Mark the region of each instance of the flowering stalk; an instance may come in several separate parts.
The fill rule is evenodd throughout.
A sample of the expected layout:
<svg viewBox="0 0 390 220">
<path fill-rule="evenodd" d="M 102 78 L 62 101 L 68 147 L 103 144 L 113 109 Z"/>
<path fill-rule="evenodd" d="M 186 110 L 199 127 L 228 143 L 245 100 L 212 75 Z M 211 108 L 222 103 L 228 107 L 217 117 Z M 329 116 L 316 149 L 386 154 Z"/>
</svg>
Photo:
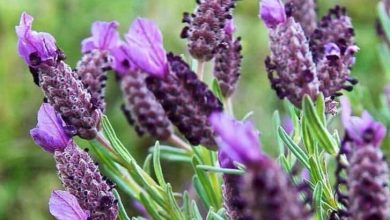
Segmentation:
<svg viewBox="0 0 390 220">
<path fill-rule="evenodd" d="M 87 139 L 93 139 L 96 135 L 100 118 L 100 113 L 92 103 L 90 95 L 83 85 L 78 79 L 76 73 L 72 71 L 70 67 L 63 61 L 64 57 L 63 53 L 57 48 L 55 40 L 50 34 L 41 32 L 36 32 L 31 29 L 33 18 L 26 13 L 22 13 L 20 25 L 16 27 L 16 32 L 18 36 L 18 51 L 20 55 L 30 67 L 34 74 L 38 74 L 39 83 L 48 101 L 61 115 L 67 125 L 66 132 L 71 135 L 78 135 L 82 138 Z"/>
<path fill-rule="evenodd" d="M 208 61 L 212 59 L 217 51 L 218 46 L 221 44 L 224 38 L 224 33 L 222 27 L 224 27 L 226 20 L 231 18 L 231 10 L 234 6 L 235 0 L 197 0 L 198 6 L 195 10 L 194 14 L 184 13 L 183 18 L 183 22 L 187 24 L 182 31 L 181 37 L 189 39 L 187 45 L 190 53 L 193 57 L 201 62 Z"/>
<path fill-rule="evenodd" d="M 45 150 L 54 154 L 59 177 L 66 191 L 76 197 L 81 208 L 89 211 L 89 219 L 105 219 L 112 220 L 116 219 L 117 213 L 117 202 L 111 191 L 114 185 L 111 182 L 101 175 L 97 166 L 86 151 L 81 150 L 64 131 L 64 122 L 61 118 L 55 111 L 53 107 L 44 103 L 41 107 L 38 113 L 38 122 L 37 127 L 31 130 L 31 134 L 36 144 L 40 146 Z"/>
<path fill-rule="evenodd" d="M 260 16 L 265 23 L 269 30 L 271 56 L 267 57 L 265 62 L 269 78 L 272 87 L 276 92 L 279 98 L 286 98 L 296 106 L 300 108 L 302 99 L 305 94 L 309 95 L 313 99 L 317 98 L 319 84 L 314 63 L 308 42 L 300 24 L 295 21 L 293 17 L 286 17 L 284 6 L 279 0 L 265 0 L 261 2 L 260 11 Z M 276 71 L 276 77 L 274 74 Z"/>
<path fill-rule="evenodd" d="M 79 78 L 85 87 L 91 95 L 91 101 L 97 109 L 99 109 L 104 113 L 106 104 L 104 100 L 105 89 L 107 77 L 107 71 L 111 69 L 112 63 L 112 58 L 109 52 L 116 44 L 119 36 L 116 30 L 118 26 L 118 22 L 107 22 L 97 21 L 92 24 L 92 36 L 83 40 L 81 49 L 83 56 L 76 66 L 76 71 Z"/>
<path fill-rule="evenodd" d="M 219 113 L 215 113 L 210 118 L 211 123 L 217 135 L 216 140 L 221 151 L 227 154 L 233 160 L 246 165 L 246 172 L 242 177 L 242 183 L 238 185 L 239 191 L 244 199 L 247 206 L 250 219 L 310 219 L 309 213 L 299 199 L 298 191 L 290 182 L 287 176 L 283 173 L 281 168 L 271 159 L 266 155 L 260 151 L 259 132 L 254 129 L 253 125 L 249 122 L 238 122 L 226 115 Z M 240 139 L 236 139 L 237 135 Z M 238 193 L 237 197 L 241 196 Z"/>
<path fill-rule="evenodd" d="M 385 127 L 378 122 L 374 121 L 372 117 L 365 111 L 361 117 L 351 116 L 351 110 L 347 99 L 345 97 L 342 101 L 343 112 L 342 113 L 342 119 L 346 134 L 344 139 L 341 153 L 345 154 L 349 161 L 349 165 L 338 166 L 346 169 L 347 176 L 346 180 L 338 174 L 338 188 L 342 183 L 347 186 L 348 191 L 344 194 L 338 189 L 338 197 L 343 205 L 345 209 L 338 212 L 339 217 L 348 217 L 359 220 L 368 219 L 386 219 L 389 211 L 389 197 L 390 193 L 388 188 L 389 174 L 389 169 L 384 156 L 379 148 L 381 142 L 385 135 L 386 131 Z"/>
<path fill-rule="evenodd" d="M 214 67 L 214 75 L 217 80 L 223 96 L 226 98 L 230 97 L 234 92 L 240 75 L 240 71 L 242 55 L 241 54 L 242 47 L 240 42 L 241 38 L 234 38 L 233 35 L 235 27 L 232 19 L 226 21 L 224 30 L 225 32 L 225 37 L 215 56 Z"/>
</svg>

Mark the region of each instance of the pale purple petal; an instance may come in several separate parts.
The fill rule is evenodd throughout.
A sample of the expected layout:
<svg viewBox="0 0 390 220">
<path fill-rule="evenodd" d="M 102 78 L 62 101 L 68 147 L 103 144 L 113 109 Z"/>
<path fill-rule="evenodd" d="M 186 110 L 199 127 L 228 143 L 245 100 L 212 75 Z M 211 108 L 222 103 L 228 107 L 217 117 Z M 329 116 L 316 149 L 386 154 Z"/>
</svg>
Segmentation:
<svg viewBox="0 0 390 220">
<path fill-rule="evenodd" d="M 226 34 L 231 35 L 235 32 L 235 28 L 233 19 L 230 19 L 226 21 L 225 25 L 224 30 Z"/>
<path fill-rule="evenodd" d="M 336 57 L 340 57 L 340 48 L 334 43 L 328 43 L 324 45 L 324 48 L 325 54 L 327 57 L 332 56 Z"/>
<path fill-rule="evenodd" d="M 260 9 L 259 16 L 264 22 L 268 28 L 274 28 L 279 24 L 285 22 L 287 19 L 284 6 L 282 2 L 279 0 L 262 0 L 260 3 Z"/>
<path fill-rule="evenodd" d="M 149 20 L 141 18 L 137 18 L 133 23 L 125 37 L 130 49 L 129 54 L 131 58 L 140 69 L 152 75 L 163 77 L 168 73 L 168 65 L 167 61 L 166 52 L 163 46 L 163 42 L 162 35 L 159 29 L 156 24 Z"/>
<path fill-rule="evenodd" d="M 292 134 L 294 130 L 294 126 L 293 122 L 289 116 L 285 116 L 283 117 L 282 118 L 282 124 L 281 124 L 283 129 L 285 130 L 287 134 L 291 135 Z"/>
<path fill-rule="evenodd" d="M 123 76 L 123 75 L 127 74 L 131 71 L 135 71 L 137 68 L 133 61 L 131 59 L 129 55 L 129 49 L 128 45 L 120 41 L 119 41 L 118 45 L 110 50 L 110 52 L 113 58 L 113 69 L 119 74 Z"/>
<path fill-rule="evenodd" d="M 88 211 L 84 211 L 80 206 L 77 200 L 77 198 L 70 193 L 66 191 L 64 191 L 56 190 L 52 192 L 49 202 L 49 210 L 52 215 L 58 220 L 87 220 L 89 216 L 89 212 Z"/>
<path fill-rule="evenodd" d="M 47 33 L 43 32 L 37 32 L 32 30 L 33 17 L 25 12 L 23 12 L 21 16 L 20 23 L 15 29 L 18 37 L 18 51 L 19 55 L 23 58 L 28 65 L 36 65 L 31 58 L 32 54 L 34 54 L 34 59 L 39 59 L 39 61 L 55 60 L 58 55 L 58 49 L 56 45 L 56 42 L 53 36 Z"/>
<path fill-rule="evenodd" d="M 220 149 L 226 153 L 230 157 L 234 160 L 247 165 L 255 163 L 261 161 L 264 155 L 260 151 L 259 133 L 250 122 L 240 122 L 235 120 L 226 114 L 222 113 L 213 113 L 210 117 L 209 121 L 213 129 L 216 134 L 216 141 Z"/>
<path fill-rule="evenodd" d="M 30 133 L 35 143 L 40 146 L 45 150 L 52 153 L 57 150 L 61 150 L 65 148 L 69 143 L 71 139 L 65 132 L 63 127 L 64 123 L 60 116 L 56 113 L 53 107 L 49 104 L 43 103 L 40 108 L 38 112 L 38 122 L 36 128 L 30 130 Z"/>
<path fill-rule="evenodd" d="M 366 111 L 364 111 L 361 117 L 351 116 L 351 108 L 348 100 L 345 96 L 341 98 L 342 112 L 342 122 L 348 136 L 357 146 L 364 146 L 368 144 L 379 147 L 379 146 L 386 134 L 386 130 L 385 126 L 378 122 L 374 120 L 370 114 Z"/>
<path fill-rule="evenodd" d="M 119 34 L 117 31 L 118 26 L 118 22 L 114 21 L 111 22 L 97 21 L 92 24 L 92 36 L 83 40 L 82 43 L 82 52 L 85 53 L 94 49 L 105 50 L 109 50 L 115 47 L 119 38 Z"/>
</svg>

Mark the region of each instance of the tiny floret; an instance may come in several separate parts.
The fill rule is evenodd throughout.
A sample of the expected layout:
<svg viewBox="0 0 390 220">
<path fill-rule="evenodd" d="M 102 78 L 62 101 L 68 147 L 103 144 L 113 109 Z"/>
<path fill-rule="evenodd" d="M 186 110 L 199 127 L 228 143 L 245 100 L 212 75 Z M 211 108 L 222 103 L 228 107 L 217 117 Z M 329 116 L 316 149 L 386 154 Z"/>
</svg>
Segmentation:
<svg viewBox="0 0 390 220">
<path fill-rule="evenodd" d="M 117 42 L 119 39 L 119 34 L 117 31 L 118 26 L 118 22 L 114 21 L 108 22 L 101 21 L 97 21 L 92 24 L 92 28 L 91 30 L 92 36 L 87 38 L 82 41 L 82 52 L 85 53 L 94 49 L 105 50 L 109 50 L 114 47 L 115 47 Z"/>
<path fill-rule="evenodd" d="M 56 42 L 53 36 L 47 33 L 43 32 L 37 32 L 32 30 L 33 17 L 25 12 L 23 12 L 21 16 L 20 23 L 16 28 L 16 33 L 18 37 L 18 53 L 25 61 L 29 66 L 35 66 L 40 64 L 40 62 L 50 60 L 55 61 L 58 56 L 58 49 L 56 45 Z"/>
<path fill-rule="evenodd" d="M 274 28 L 279 24 L 285 22 L 287 19 L 284 6 L 282 2 L 279 0 L 262 0 L 260 3 L 260 9 L 259 16 L 264 22 L 268 28 Z"/>
</svg>

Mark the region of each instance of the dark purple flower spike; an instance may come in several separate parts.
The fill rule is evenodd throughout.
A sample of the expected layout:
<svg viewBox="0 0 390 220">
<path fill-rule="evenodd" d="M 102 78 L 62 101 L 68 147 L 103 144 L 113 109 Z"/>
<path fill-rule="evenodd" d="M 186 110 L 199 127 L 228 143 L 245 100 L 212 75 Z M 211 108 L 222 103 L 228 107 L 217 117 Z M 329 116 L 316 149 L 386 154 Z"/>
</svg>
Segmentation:
<svg viewBox="0 0 390 220">
<path fill-rule="evenodd" d="M 364 112 L 362 117 L 351 116 L 351 110 L 347 99 L 343 97 L 341 101 L 342 105 L 342 119 L 346 132 L 338 158 L 338 165 L 336 171 L 337 180 L 336 187 L 337 197 L 341 204 L 345 207 L 335 212 L 338 217 L 348 217 L 351 219 L 386 219 L 389 212 L 389 199 L 390 193 L 388 188 L 389 178 L 389 172 L 388 165 L 383 154 L 380 149 L 380 144 L 385 135 L 386 131 L 385 127 L 378 122 L 374 121 L 368 113 Z M 350 165 L 343 164 L 340 159 L 341 154 L 346 154 Z M 344 184 L 349 191 L 343 193 L 340 188 Z M 341 176 L 342 170 L 346 170 L 346 178 Z"/>
<path fill-rule="evenodd" d="M 67 134 L 72 135 L 78 135 L 82 138 L 87 139 L 92 139 L 96 136 L 100 119 L 100 113 L 91 102 L 91 97 L 87 90 L 85 90 L 81 82 L 77 79 L 77 75 L 67 64 L 63 62 L 64 56 L 55 45 L 55 41 L 53 37 L 46 33 L 38 33 L 31 30 L 32 21 L 32 17 L 25 13 L 22 13 L 20 25 L 15 28 L 19 39 L 18 48 L 19 53 L 39 80 L 39 84 L 43 91 L 50 105 L 54 107 L 56 111 L 60 113 L 62 118 L 67 125 Z"/>
<path fill-rule="evenodd" d="M 235 0 L 197 0 L 198 5 L 193 14 L 185 12 L 182 21 L 188 25 L 182 30 L 181 37 L 189 39 L 187 44 L 190 53 L 194 58 L 202 62 L 211 60 L 214 56 L 218 47 L 224 39 L 224 34 L 223 27 L 225 26 L 226 20 L 232 18 L 231 11 L 235 4 Z"/>
<path fill-rule="evenodd" d="M 98 168 L 87 152 L 80 149 L 65 133 L 62 121 L 49 104 L 43 103 L 38 113 L 38 122 L 37 127 L 31 130 L 31 135 L 36 143 L 41 146 L 44 150 L 48 151 L 54 154 L 59 177 L 65 189 L 74 196 L 76 197 L 81 208 L 89 211 L 90 219 L 100 219 L 115 220 L 117 215 L 117 206 L 115 198 L 112 192 L 113 184 L 105 179 L 100 173 Z"/>
<path fill-rule="evenodd" d="M 215 111 L 222 111 L 222 104 L 208 88 L 206 84 L 199 80 L 194 72 L 190 68 L 188 64 L 184 62 L 181 58 L 170 53 L 167 57 L 169 65 L 170 73 L 163 78 L 161 78 L 150 76 L 146 80 L 148 88 L 152 91 L 165 110 L 170 120 L 186 138 L 192 145 L 198 145 L 200 144 L 207 147 L 214 148 L 215 144 L 213 133 L 208 121 L 208 118 L 211 113 Z"/>
<path fill-rule="evenodd" d="M 92 24 L 92 36 L 83 40 L 81 49 L 83 54 L 83 56 L 76 66 L 77 74 L 85 87 L 91 95 L 91 101 L 97 109 L 99 109 L 104 113 L 106 104 L 104 98 L 107 75 L 107 71 L 111 69 L 112 63 L 112 58 L 109 52 L 111 49 L 115 47 L 119 38 L 119 34 L 117 31 L 118 23 L 114 21 L 110 22 L 97 21 Z"/>
<path fill-rule="evenodd" d="M 240 37 L 236 38 L 233 37 L 234 29 L 233 19 L 229 19 L 226 23 L 224 28 L 225 36 L 215 55 L 214 68 L 214 75 L 217 80 L 223 96 L 226 97 L 230 97 L 234 93 L 240 74 L 241 61 L 242 57 L 241 53 L 242 47 L 240 42 L 241 38 Z"/>
<path fill-rule="evenodd" d="M 314 30 L 316 29 L 317 25 L 317 21 L 316 4 L 315 0 L 288 0 L 286 3 L 286 12 L 287 16 L 290 16 L 294 18 L 296 22 L 298 22 L 302 27 L 304 31 L 307 38 L 309 39 Z"/>
<path fill-rule="evenodd" d="M 162 106 L 156 99 L 154 95 L 147 87 L 145 79 L 148 75 L 146 72 L 152 71 L 152 75 L 156 77 L 163 77 L 167 72 L 165 51 L 163 47 L 162 36 L 156 25 L 150 21 L 144 19 L 138 18 L 131 27 L 127 35 L 128 43 L 118 41 L 117 47 L 113 48 L 111 52 L 114 58 L 114 69 L 118 74 L 125 104 L 121 107 L 128 121 L 132 125 L 140 136 L 147 132 L 153 137 L 162 140 L 166 140 L 170 138 L 173 133 L 171 124 Z M 140 50 L 140 52 L 134 52 L 134 50 Z"/>
<path fill-rule="evenodd" d="M 58 220 L 88 220 L 89 218 L 89 211 L 86 211 L 81 208 L 77 200 L 77 198 L 67 191 L 56 190 L 52 192 L 49 202 L 49 210 L 52 215 Z"/>
<path fill-rule="evenodd" d="M 300 108 L 302 99 L 305 94 L 309 95 L 312 99 L 316 99 L 319 92 L 319 84 L 317 76 L 315 63 L 313 61 L 311 52 L 309 48 L 309 44 L 301 27 L 292 17 L 286 18 L 283 4 L 278 0 L 266 0 L 261 2 L 260 11 L 260 16 L 268 27 L 269 32 L 271 55 L 265 61 L 269 79 L 272 87 L 276 92 L 279 98 L 286 98 L 296 106 Z"/>
<path fill-rule="evenodd" d="M 249 219 L 310 219 L 309 213 L 299 199 L 297 188 L 290 183 L 289 179 L 283 172 L 277 163 L 260 151 L 259 134 L 250 122 L 240 122 L 236 121 L 229 116 L 222 113 L 214 113 L 210 118 L 211 124 L 216 134 L 216 140 L 221 151 L 227 154 L 233 160 L 241 163 L 246 166 L 246 173 L 242 176 L 238 187 L 240 188 L 238 196 L 244 198 L 246 207 L 245 214 L 249 215 Z"/>
</svg>

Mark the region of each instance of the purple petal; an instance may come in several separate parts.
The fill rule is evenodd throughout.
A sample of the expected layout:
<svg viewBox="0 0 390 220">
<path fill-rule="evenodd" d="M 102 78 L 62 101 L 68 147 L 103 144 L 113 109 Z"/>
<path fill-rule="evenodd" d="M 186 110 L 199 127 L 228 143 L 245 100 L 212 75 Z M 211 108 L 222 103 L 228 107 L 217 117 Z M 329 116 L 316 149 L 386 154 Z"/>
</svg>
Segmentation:
<svg viewBox="0 0 390 220">
<path fill-rule="evenodd" d="M 64 191 L 56 190 L 52 192 L 49 202 L 49 209 L 51 214 L 58 220 L 87 220 L 89 216 L 89 212 L 88 211 L 84 211 L 80 206 L 77 200 L 77 198 L 70 193 L 66 191 Z"/>
<path fill-rule="evenodd" d="M 148 73 L 156 76 L 163 77 L 168 73 L 168 67 L 165 48 L 164 50 L 163 46 L 163 42 L 162 35 L 159 29 L 156 24 L 149 20 L 141 18 L 137 18 L 133 23 L 125 37 L 130 49 L 129 54 L 131 58 L 139 68 Z"/>
<path fill-rule="evenodd" d="M 226 34 L 231 35 L 235 32 L 235 28 L 233 19 L 230 19 L 226 21 L 225 25 L 224 30 Z"/>
<path fill-rule="evenodd" d="M 259 16 L 264 22 L 268 28 L 274 28 L 279 24 L 285 22 L 287 19 L 284 6 L 282 2 L 279 0 L 262 0 L 260 3 L 260 11 Z"/>
<path fill-rule="evenodd" d="M 110 52 L 113 58 L 113 69 L 118 73 L 121 75 L 125 75 L 126 74 L 130 72 L 128 71 L 135 71 L 137 68 L 133 61 L 131 59 L 129 55 L 129 50 L 130 50 L 127 44 L 123 42 L 119 42 L 117 46 L 111 49 Z"/>
<path fill-rule="evenodd" d="M 31 66 L 36 65 L 35 60 L 31 60 L 31 55 L 35 53 L 34 59 L 39 59 L 39 61 L 56 60 L 58 53 L 58 49 L 56 45 L 56 42 L 53 36 L 47 33 L 33 31 L 32 28 L 33 17 L 25 12 L 23 12 L 21 16 L 20 23 L 15 29 L 18 37 L 18 52 L 20 56 L 24 59 L 27 64 Z"/>
<path fill-rule="evenodd" d="M 324 49 L 326 57 L 327 56 L 331 56 L 340 57 L 340 48 L 334 43 L 328 43 L 324 45 Z"/>
<path fill-rule="evenodd" d="M 119 34 L 117 31 L 118 26 L 118 22 L 114 21 L 111 22 L 97 21 L 92 24 L 92 36 L 83 40 L 82 43 L 82 52 L 85 53 L 94 49 L 107 50 L 109 50 L 116 46 L 116 45 L 119 40 Z"/>
<path fill-rule="evenodd" d="M 260 151 L 259 133 L 250 122 L 240 122 L 235 120 L 226 114 L 222 113 L 213 113 L 209 119 L 212 127 L 217 136 L 216 141 L 220 149 L 223 151 L 231 158 L 235 161 L 248 165 L 261 161 L 263 157 L 263 155 Z"/>
<path fill-rule="evenodd" d="M 64 123 L 60 116 L 57 114 L 52 106 L 46 103 L 43 103 L 40 108 L 38 112 L 38 122 L 36 128 L 30 130 L 30 133 L 35 143 L 40 146 L 45 150 L 52 153 L 57 150 L 62 150 L 68 145 L 71 140 L 71 138 L 65 134 L 63 127 Z"/>
</svg>

